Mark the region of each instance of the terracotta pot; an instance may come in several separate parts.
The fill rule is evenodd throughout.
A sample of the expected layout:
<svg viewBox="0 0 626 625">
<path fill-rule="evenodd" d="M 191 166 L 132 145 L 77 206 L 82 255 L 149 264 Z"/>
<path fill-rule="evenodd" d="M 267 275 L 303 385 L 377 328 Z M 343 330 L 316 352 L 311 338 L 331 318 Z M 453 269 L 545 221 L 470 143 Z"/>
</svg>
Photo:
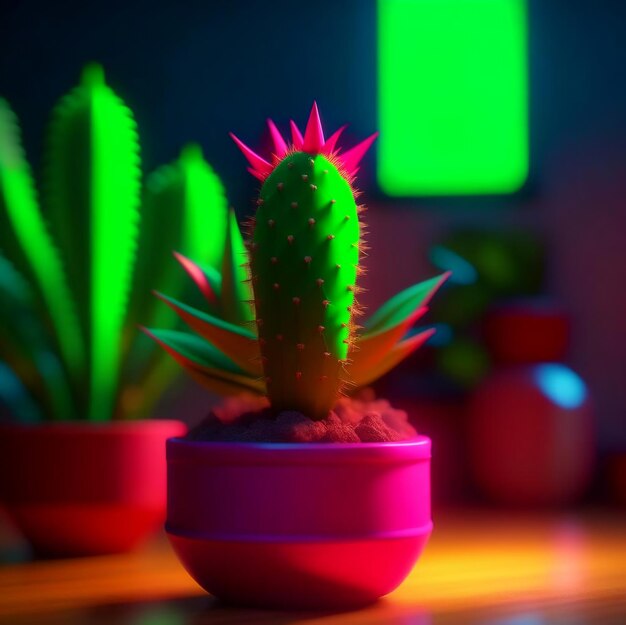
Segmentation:
<svg viewBox="0 0 626 625">
<path fill-rule="evenodd" d="M 29 426 L 19 425 L 0 425 L 0 498 L 13 521 L 39 555 L 60 556 L 106 554 L 130 550 L 159 527 L 165 516 L 166 471 L 165 466 L 165 442 L 168 437 L 185 435 L 186 427 L 178 421 L 113 422 L 98 424 L 83 422 L 63 422 Z"/>
<path fill-rule="evenodd" d="M 260 607 L 303 609 L 337 608 L 366 604 L 394 590 L 412 570 L 431 532 L 430 499 L 430 439 L 423 437 L 399 443 L 315 444 L 213 443 L 172 439 L 167 444 L 168 478 L 168 511 L 166 528 L 172 545 L 189 574 L 210 593 L 227 602 Z"/>
</svg>

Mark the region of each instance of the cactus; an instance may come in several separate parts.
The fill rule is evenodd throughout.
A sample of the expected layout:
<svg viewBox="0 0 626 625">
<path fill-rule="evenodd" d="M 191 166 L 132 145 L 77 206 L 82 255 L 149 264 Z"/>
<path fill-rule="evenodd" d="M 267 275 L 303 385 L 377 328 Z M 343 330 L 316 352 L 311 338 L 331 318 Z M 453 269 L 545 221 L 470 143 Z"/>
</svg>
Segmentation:
<svg viewBox="0 0 626 625">
<path fill-rule="evenodd" d="M 46 166 L 44 172 L 43 199 L 53 236 L 58 241 L 69 281 L 74 291 L 79 323 L 79 330 L 86 353 L 89 395 L 94 400 L 81 407 L 92 420 L 106 420 L 113 410 L 115 399 L 110 389 L 117 384 L 120 362 L 120 345 L 117 337 L 121 334 L 130 287 L 139 221 L 140 189 L 139 147 L 135 122 L 127 107 L 105 82 L 102 67 L 90 64 L 83 71 L 80 84 L 64 97 L 55 109 L 50 126 Z"/>
<path fill-rule="evenodd" d="M 294 409 L 315 418 L 325 418 L 335 401 L 345 381 L 342 374 L 354 334 L 355 296 L 359 259 L 360 230 L 357 207 L 349 177 L 337 157 L 324 151 L 324 141 L 317 109 L 314 105 L 301 149 L 284 155 L 265 180 L 261 189 L 250 245 L 250 265 L 262 361 L 269 399 L 275 410 Z"/>
<path fill-rule="evenodd" d="M 55 108 L 48 137 L 41 206 L 22 146 L 17 119 L 7 103 L 0 99 L 0 332 L 0 407 L 8 407 L 13 417 L 27 421 L 47 419 L 81 419 L 102 420 L 143 416 L 152 398 L 159 396 L 172 377 L 171 361 L 153 343 L 135 332 L 138 322 L 159 324 L 173 330 L 179 322 L 174 314 L 166 315 L 150 293 L 153 288 L 163 288 L 182 296 L 181 272 L 173 264 L 157 260 L 168 258 L 172 248 L 206 262 L 214 273 L 221 271 L 227 213 L 223 187 L 196 147 L 186 147 L 177 163 L 163 167 L 149 177 L 141 202 L 141 178 L 138 137 L 132 113 L 106 82 L 99 65 L 87 65 L 78 84 Z"/>
<path fill-rule="evenodd" d="M 304 134 L 291 121 L 292 145 L 288 145 L 272 121 L 267 121 L 274 145 L 271 162 L 262 158 L 231 133 L 250 165 L 249 172 L 262 182 L 255 216 L 249 221 L 250 239 L 248 246 L 249 284 L 240 284 L 237 297 L 233 276 L 223 272 L 221 279 L 186 257 L 177 257 L 211 307 L 201 311 L 164 295 L 159 295 L 198 336 L 180 332 L 146 331 L 201 383 L 216 391 L 229 394 L 246 393 L 266 394 L 275 413 L 285 410 L 297 410 L 313 419 L 324 419 L 340 395 L 375 380 L 424 343 L 434 330 L 413 333 L 412 326 L 426 312 L 428 301 L 445 280 L 446 274 L 405 290 L 384 304 L 365 324 L 361 334 L 354 320 L 360 312 L 357 301 L 360 258 L 363 254 L 361 208 L 357 206 L 352 183 L 360 161 L 376 137 L 376 133 L 344 153 L 335 148 L 343 127 L 325 140 L 318 110 L 314 103 Z M 249 300 L 254 304 L 256 324 L 250 329 L 232 314 L 233 303 Z M 233 263 L 246 261 L 233 250 L 224 256 Z M 207 341 L 218 353 L 206 348 Z"/>
</svg>

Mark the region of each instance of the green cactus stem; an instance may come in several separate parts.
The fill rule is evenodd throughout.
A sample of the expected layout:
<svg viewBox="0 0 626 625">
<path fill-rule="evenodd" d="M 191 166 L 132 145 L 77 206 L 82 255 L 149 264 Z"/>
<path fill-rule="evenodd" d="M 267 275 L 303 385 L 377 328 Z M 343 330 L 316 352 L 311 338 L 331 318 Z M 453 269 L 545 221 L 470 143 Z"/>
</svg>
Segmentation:
<svg viewBox="0 0 626 625">
<path fill-rule="evenodd" d="M 257 329 L 268 396 L 274 411 L 297 410 L 313 419 L 325 419 L 349 377 L 344 374 L 354 337 L 355 296 L 360 252 L 360 228 L 358 210 L 351 182 L 359 161 L 376 135 L 341 155 L 333 150 L 340 131 L 325 141 L 317 107 L 314 103 L 303 138 L 292 122 L 293 147 L 290 151 L 275 126 L 269 123 L 275 146 L 275 164 L 268 163 L 233 136 L 251 165 L 253 174 L 263 180 L 249 249 L 252 286 L 254 291 Z"/>
<path fill-rule="evenodd" d="M 347 360 L 351 340 L 353 313 L 359 256 L 359 223 L 355 199 L 349 183 L 330 160 L 323 155 L 295 152 L 284 158 L 267 179 L 261 189 L 250 251 L 251 272 L 257 315 L 257 325 L 268 396 L 275 410 L 298 410 L 313 418 L 324 418 L 335 401 L 345 378 L 342 371 Z"/>
</svg>

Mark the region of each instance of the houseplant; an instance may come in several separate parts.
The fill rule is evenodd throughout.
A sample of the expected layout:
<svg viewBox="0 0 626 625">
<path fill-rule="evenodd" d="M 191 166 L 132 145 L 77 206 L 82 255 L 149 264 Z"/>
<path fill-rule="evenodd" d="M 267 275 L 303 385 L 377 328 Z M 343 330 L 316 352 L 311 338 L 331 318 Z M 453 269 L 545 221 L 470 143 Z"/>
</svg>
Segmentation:
<svg viewBox="0 0 626 625">
<path fill-rule="evenodd" d="M 183 257 L 181 261 L 205 297 L 204 311 L 163 295 L 159 295 L 196 334 L 155 329 L 145 330 L 201 383 L 225 393 L 263 396 L 267 399 L 234 402 L 215 412 L 187 438 L 168 440 L 168 536 L 185 567 L 204 588 L 224 600 L 259 606 L 315 608 L 364 604 L 392 591 L 410 571 L 431 532 L 429 488 L 430 440 L 416 434 L 402 415 L 382 401 L 339 399 L 342 389 L 361 386 L 376 378 L 424 342 L 432 331 L 411 335 L 409 331 L 446 275 L 413 287 L 392 298 L 366 321 L 360 334 L 354 321 L 359 311 L 355 298 L 363 246 L 360 234 L 362 227 L 352 182 L 359 163 L 375 135 L 345 153 L 335 149 L 341 130 L 325 140 L 318 112 L 314 105 L 303 137 L 292 121 L 292 144 L 288 146 L 273 123 L 269 122 L 275 149 L 270 163 L 233 137 L 250 164 L 250 172 L 262 181 L 255 217 L 250 222 L 250 240 L 246 254 L 234 216 L 230 217 L 226 247 L 233 260 L 220 277 Z"/>
<path fill-rule="evenodd" d="M 84 69 L 80 84 L 64 97 L 54 111 L 48 138 L 40 204 L 21 144 L 17 119 L 5 101 L 0 101 L 0 406 L 10 419 L 0 426 L 0 499 L 37 552 L 70 554 L 118 551 L 129 548 L 162 520 L 165 503 L 165 469 L 162 451 L 166 437 L 184 433 L 184 425 L 172 421 L 140 420 L 175 374 L 173 364 L 136 327 L 139 322 L 176 327 L 176 316 L 155 305 L 149 291 L 157 286 L 181 293 L 179 276 L 167 259 L 173 247 L 202 259 L 211 266 L 221 263 L 227 209 L 222 185 L 195 146 L 188 146 L 175 163 L 162 167 L 148 177 L 142 191 L 137 129 L 131 112 L 105 82 L 101 66 L 91 64 Z"/>
</svg>

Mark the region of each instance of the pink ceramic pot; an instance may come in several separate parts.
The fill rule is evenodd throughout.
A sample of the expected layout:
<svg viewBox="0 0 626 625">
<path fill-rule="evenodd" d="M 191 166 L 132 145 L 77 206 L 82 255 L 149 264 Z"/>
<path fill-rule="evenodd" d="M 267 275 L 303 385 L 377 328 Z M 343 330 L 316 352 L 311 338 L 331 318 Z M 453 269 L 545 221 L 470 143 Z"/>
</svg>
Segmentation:
<svg viewBox="0 0 626 625">
<path fill-rule="evenodd" d="M 430 439 L 423 437 L 399 443 L 327 444 L 210 443 L 173 439 L 167 443 L 168 479 L 168 511 L 166 528 L 174 549 L 190 575 L 210 593 L 227 602 L 262 607 L 312 609 L 347 607 L 369 603 L 395 589 L 411 571 L 431 533 L 430 498 Z"/>
<path fill-rule="evenodd" d="M 54 556 L 89 555 L 129 551 L 159 527 L 165 516 L 166 481 L 165 442 L 168 437 L 185 435 L 186 427 L 181 422 L 153 420 L 96 424 L 84 422 L 63 422 L 29 426 L 15 425 L 0 425 L 0 501 L 37 554 Z"/>
</svg>

